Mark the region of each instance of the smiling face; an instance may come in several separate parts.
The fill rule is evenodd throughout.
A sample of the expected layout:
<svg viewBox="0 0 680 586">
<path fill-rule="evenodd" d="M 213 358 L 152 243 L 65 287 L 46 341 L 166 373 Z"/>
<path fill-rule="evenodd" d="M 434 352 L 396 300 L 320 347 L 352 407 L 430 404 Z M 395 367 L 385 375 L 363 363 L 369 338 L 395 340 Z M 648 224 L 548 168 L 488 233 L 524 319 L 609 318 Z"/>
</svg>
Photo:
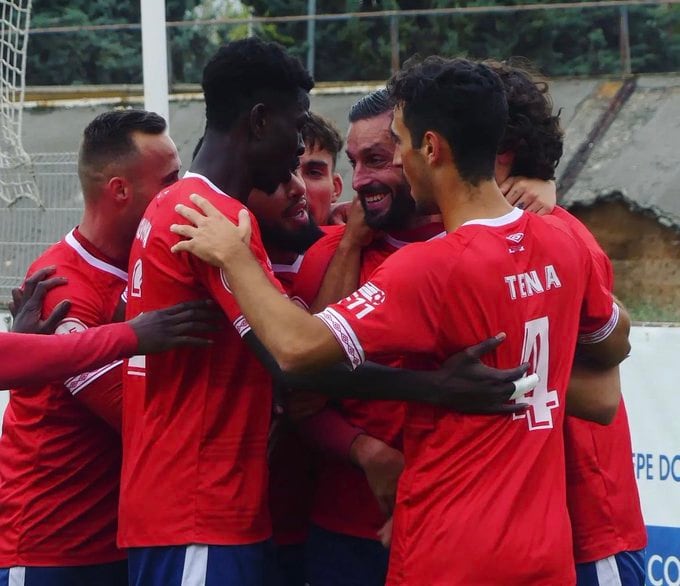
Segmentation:
<svg viewBox="0 0 680 586">
<path fill-rule="evenodd" d="M 403 226 L 413 212 L 414 202 L 410 195 L 410 188 L 400 167 L 393 165 L 395 146 L 390 130 L 392 119 L 392 112 L 387 112 L 371 118 L 359 120 L 351 124 L 348 132 L 346 152 L 353 169 L 352 185 L 359 197 L 366 214 L 366 222 L 375 229 L 397 228 Z"/>
</svg>

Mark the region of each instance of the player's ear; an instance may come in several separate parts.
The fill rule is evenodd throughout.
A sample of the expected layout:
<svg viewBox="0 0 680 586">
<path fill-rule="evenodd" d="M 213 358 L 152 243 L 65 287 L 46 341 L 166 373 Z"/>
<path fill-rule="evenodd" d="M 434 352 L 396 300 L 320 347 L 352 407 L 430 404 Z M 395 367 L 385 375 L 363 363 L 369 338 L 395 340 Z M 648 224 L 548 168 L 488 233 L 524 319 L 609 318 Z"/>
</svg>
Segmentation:
<svg viewBox="0 0 680 586">
<path fill-rule="evenodd" d="M 262 103 L 258 103 L 251 109 L 249 119 L 250 133 L 258 139 L 262 138 L 265 132 L 265 128 L 267 124 L 267 107 Z"/>
<path fill-rule="evenodd" d="M 332 178 L 333 182 L 333 192 L 331 196 L 331 203 L 335 203 L 340 197 L 342 193 L 343 187 L 343 182 L 342 177 L 338 172 L 334 173 Z"/>
<path fill-rule="evenodd" d="M 116 202 L 124 202 L 128 200 L 130 196 L 130 187 L 125 177 L 115 176 L 108 180 L 107 187 L 109 192 Z"/>
<path fill-rule="evenodd" d="M 437 133 L 430 131 L 425 131 L 422 141 L 421 151 L 429 165 L 437 164 L 441 159 L 443 153 L 442 150 L 442 137 Z"/>
</svg>

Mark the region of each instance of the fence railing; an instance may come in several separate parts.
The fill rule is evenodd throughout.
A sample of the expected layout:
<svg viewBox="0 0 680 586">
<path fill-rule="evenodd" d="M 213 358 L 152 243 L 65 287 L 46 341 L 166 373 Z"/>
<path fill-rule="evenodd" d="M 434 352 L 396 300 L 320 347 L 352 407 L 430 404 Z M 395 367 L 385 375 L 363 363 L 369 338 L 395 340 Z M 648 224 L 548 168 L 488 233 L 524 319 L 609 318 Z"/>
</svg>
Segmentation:
<svg viewBox="0 0 680 586">
<path fill-rule="evenodd" d="M 196 57 L 188 67 L 184 62 L 191 58 L 182 53 L 181 43 L 187 34 L 204 35 L 206 48 L 194 41 L 191 47 L 200 53 L 210 54 L 211 45 L 227 40 L 235 35 L 265 34 L 284 42 L 307 63 L 308 68 L 322 81 L 331 80 L 328 68 L 319 67 L 321 58 L 330 56 L 318 39 L 325 27 L 345 23 L 382 23 L 378 39 L 374 39 L 379 54 L 373 56 L 384 62 L 384 78 L 398 68 L 401 61 L 413 51 L 409 33 L 426 23 L 447 19 L 457 28 L 462 19 L 494 18 L 491 28 L 511 16 L 515 18 L 531 15 L 541 18 L 549 12 L 560 11 L 564 14 L 572 14 L 576 11 L 592 15 L 596 11 L 607 11 L 608 31 L 593 40 L 594 51 L 618 51 L 618 64 L 616 68 L 607 60 L 608 71 L 602 71 L 603 64 L 593 66 L 596 70 L 585 73 L 618 73 L 626 75 L 636 71 L 636 56 L 631 42 L 635 15 L 633 11 L 648 8 L 668 8 L 680 5 L 680 0 L 595 0 L 579 2 L 545 2 L 510 5 L 464 6 L 425 9 L 332 13 L 316 13 L 316 0 L 308 0 L 307 13 L 281 16 L 248 16 L 205 18 L 166 22 L 169 44 L 178 50 L 169 52 L 175 62 L 175 71 L 171 71 L 171 79 L 177 82 L 190 82 L 198 79 L 183 79 L 187 75 L 196 75 Z M 131 35 L 139 35 L 141 23 L 113 23 L 107 24 L 38 27 L 31 30 L 32 43 L 43 43 L 46 36 L 65 35 L 77 36 L 89 33 L 105 34 L 126 32 Z M 475 57 L 481 57 L 479 48 L 446 42 L 443 49 L 470 53 Z M 665 68 L 680 69 L 680 47 L 671 47 L 677 53 Z M 574 31 L 574 44 L 578 43 L 583 35 L 593 34 L 594 30 Z M 542 66 L 540 53 L 545 47 L 536 46 L 537 55 L 525 55 Z M 337 47 L 333 47 L 335 56 L 352 46 L 346 47 L 338 40 Z M 637 57 L 641 67 L 653 67 L 648 60 Z M 617 38 L 613 40 L 610 29 L 615 30 Z M 77 80 L 86 83 L 96 80 Z"/>
</svg>

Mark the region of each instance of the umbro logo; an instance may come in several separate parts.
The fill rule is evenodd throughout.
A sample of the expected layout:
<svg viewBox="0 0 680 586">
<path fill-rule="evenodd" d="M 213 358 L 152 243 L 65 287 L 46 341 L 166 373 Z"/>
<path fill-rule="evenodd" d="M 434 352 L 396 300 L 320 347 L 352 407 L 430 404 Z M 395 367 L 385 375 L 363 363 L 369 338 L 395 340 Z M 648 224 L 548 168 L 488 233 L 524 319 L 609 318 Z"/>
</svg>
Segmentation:
<svg viewBox="0 0 680 586">
<path fill-rule="evenodd" d="M 524 235 L 524 233 L 520 232 L 518 233 L 511 234 L 507 236 L 506 235 L 506 239 L 510 240 L 513 242 L 518 243 L 523 239 Z"/>
</svg>

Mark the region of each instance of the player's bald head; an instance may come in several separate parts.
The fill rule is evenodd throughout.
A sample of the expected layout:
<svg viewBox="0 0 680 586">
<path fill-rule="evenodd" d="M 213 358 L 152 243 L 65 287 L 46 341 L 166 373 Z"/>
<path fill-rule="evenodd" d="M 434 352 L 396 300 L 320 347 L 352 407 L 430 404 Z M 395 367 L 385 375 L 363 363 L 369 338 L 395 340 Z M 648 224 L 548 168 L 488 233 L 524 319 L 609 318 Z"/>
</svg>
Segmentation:
<svg viewBox="0 0 680 586">
<path fill-rule="evenodd" d="M 107 181 L 110 177 L 120 174 L 135 159 L 138 149 L 136 137 L 147 135 L 160 135 L 166 131 L 167 125 L 164 119 L 156 113 L 140 110 L 123 110 L 107 112 L 99 115 L 85 128 L 80 148 L 78 162 L 78 172 L 85 199 L 96 197 L 96 188 Z"/>
</svg>

